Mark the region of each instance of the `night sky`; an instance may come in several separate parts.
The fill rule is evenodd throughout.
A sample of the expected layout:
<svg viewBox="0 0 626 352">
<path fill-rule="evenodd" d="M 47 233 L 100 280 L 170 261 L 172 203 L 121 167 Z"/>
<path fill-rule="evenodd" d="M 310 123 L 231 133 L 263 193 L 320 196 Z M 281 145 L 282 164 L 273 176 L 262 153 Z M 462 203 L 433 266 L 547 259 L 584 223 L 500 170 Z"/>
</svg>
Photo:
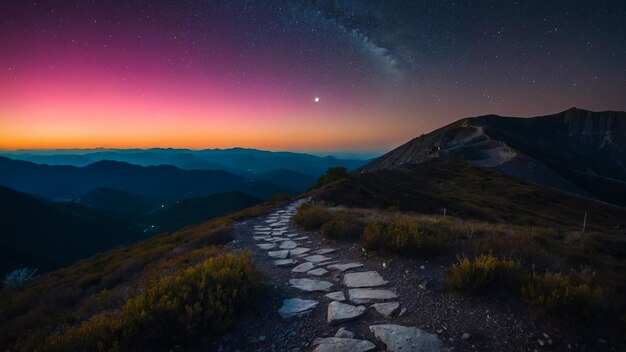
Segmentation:
<svg viewBox="0 0 626 352">
<path fill-rule="evenodd" d="M 626 1 L 340 1 L 233 1 L 111 1 L 0 1 L 0 148 L 155 147 L 222 148 L 239 146 L 275 150 L 378 150 L 392 147 L 463 117 L 492 113 L 511 116 L 533 116 L 558 112 L 574 106 L 594 110 L 626 110 Z"/>
</svg>

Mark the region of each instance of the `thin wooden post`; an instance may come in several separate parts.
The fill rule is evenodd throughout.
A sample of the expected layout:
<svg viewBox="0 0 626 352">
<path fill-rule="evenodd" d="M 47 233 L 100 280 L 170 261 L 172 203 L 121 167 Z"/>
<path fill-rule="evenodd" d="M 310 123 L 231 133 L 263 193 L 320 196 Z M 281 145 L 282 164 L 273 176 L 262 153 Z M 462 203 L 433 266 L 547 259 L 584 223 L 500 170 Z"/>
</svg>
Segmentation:
<svg viewBox="0 0 626 352">
<path fill-rule="evenodd" d="M 582 233 L 585 233 L 586 228 L 587 214 L 589 213 L 585 212 L 584 217 L 583 224 Z"/>
</svg>

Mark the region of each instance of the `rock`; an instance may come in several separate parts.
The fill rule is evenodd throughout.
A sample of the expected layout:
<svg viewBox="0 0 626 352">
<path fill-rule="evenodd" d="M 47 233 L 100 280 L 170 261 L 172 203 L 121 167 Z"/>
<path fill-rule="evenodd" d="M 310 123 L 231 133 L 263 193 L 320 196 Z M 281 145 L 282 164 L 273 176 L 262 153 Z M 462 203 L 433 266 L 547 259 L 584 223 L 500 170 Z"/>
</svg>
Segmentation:
<svg viewBox="0 0 626 352">
<path fill-rule="evenodd" d="M 345 322 L 353 320 L 359 317 L 366 311 L 366 307 L 362 306 L 354 306 L 336 301 L 332 301 L 328 306 L 327 315 L 327 322 L 330 324 L 336 324 Z"/>
<path fill-rule="evenodd" d="M 297 243 L 293 241 L 290 240 L 286 240 L 288 241 L 285 241 L 280 244 L 280 248 L 283 249 L 293 249 L 297 247 Z"/>
<path fill-rule="evenodd" d="M 335 251 L 336 251 L 336 249 L 330 248 L 322 248 L 324 249 L 320 249 L 313 252 L 315 254 L 321 254 L 319 255 L 331 253 Z"/>
<path fill-rule="evenodd" d="M 374 271 L 370 271 L 366 272 L 362 272 L 350 273 L 345 274 L 343 282 L 345 286 L 353 288 L 366 287 L 373 287 L 385 285 L 389 282 L 385 280 L 376 272 Z"/>
<path fill-rule="evenodd" d="M 318 269 L 314 269 L 307 272 L 307 274 L 317 276 L 322 276 L 329 272 L 326 269 L 322 268 L 316 268 Z"/>
<path fill-rule="evenodd" d="M 282 259 L 274 261 L 274 265 L 279 266 L 288 266 L 292 265 L 296 263 L 296 260 L 292 259 Z"/>
<path fill-rule="evenodd" d="M 289 281 L 292 286 L 303 291 L 312 292 L 319 291 L 323 291 L 328 292 L 334 286 L 332 283 L 325 281 L 313 279 L 303 278 L 296 279 L 292 279 Z"/>
<path fill-rule="evenodd" d="M 267 250 L 271 249 L 275 247 L 275 244 L 269 243 L 263 243 L 261 244 L 257 244 L 258 247 L 262 249 Z"/>
<path fill-rule="evenodd" d="M 313 264 L 309 262 L 306 262 L 299 265 L 292 269 L 292 272 L 301 273 L 307 272 L 311 270 L 315 267 L 314 264 Z"/>
<path fill-rule="evenodd" d="M 313 352 L 365 352 L 369 351 L 374 350 L 376 346 L 372 343 L 366 340 L 351 339 L 345 338 L 331 337 L 326 338 L 319 338 L 314 341 L 312 345 L 316 346 Z"/>
<path fill-rule="evenodd" d="M 386 300 L 398 298 L 397 297 L 396 293 L 390 290 L 386 289 L 364 289 L 349 289 L 348 293 L 350 301 L 356 304 L 368 303 L 374 300 Z"/>
<path fill-rule="evenodd" d="M 369 327 L 370 331 L 375 335 L 375 337 L 386 345 L 387 351 L 392 352 L 405 352 L 410 351 L 429 352 L 440 351 L 442 344 L 437 335 L 428 333 L 415 327 L 409 327 L 391 324 L 384 324 L 382 325 L 373 325 Z"/>
<path fill-rule="evenodd" d="M 288 258 L 289 252 L 288 250 L 280 250 L 278 251 L 268 251 L 268 255 L 273 258 L 282 259 Z"/>
<path fill-rule="evenodd" d="M 401 317 L 405 315 L 407 311 L 406 307 L 402 307 L 402 308 L 399 314 L 397 315 L 400 317 Z"/>
<path fill-rule="evenodd" d="M 280 315 L 284 318 L 290 318 L 294 316 L 299 316 L 308 312 L 319 304 L 319 302 L 314 300 L 306 300 L 298 298 L 292 298 L 283 300 L 283 305 L 278 311 Z"/>
<path fill-rule="evenodd" d="M 262 342 L 266 340 L 266 336 L 261 336 L 257 339 Z"/>
<path fill-rule="evenodd" d="M 461 337 L 461 340 L 467 340 L 471 338 L 471 334 L 466 332 L 467 333 L 463 333 Z"/>
<path fill-rule="evenodd" d="M 327 257 L 322 255 L 312 255 L 310 256 L 304 257 L 305 260 L 316 263 L 321 262 L 332 259 L 332 258 Z"/>
<path fill-rule="evenodd" d="M 389 302 L 385 303 L 377 303 L 372 305 L 371 307 L 372 307 L 380 314 L 387 318 L 391 316 L 397 312 L 399 310 L 400 306 L 399 302 Z"/>
<path fill-rule="evenodd" d="M 354 334 L 353 332 L 348 330 L 343 327 L 336 332 L 335 337 L 342 338 L 346 338 L 350 339 L 354 338 Z"/>
<path fill-rule="evenodd" d="M 346 298 L 343 292 L 341 291 L 335 291 L 337 292 L 332 292 L 325 295 L 325 297 L 335 301 L 339 301 L 341 302 L 346 300 Z"/>
<path fill-rule="evenodd" d="M 289 252 L 291 256 L 299 256 L 311 250 L 308 248 L 302 247 L 298 247 L 300 248 L 291 249 Z"/>
<path fill-rule="evenodd" d="M 343 264 L 338 264 L 328 265 L 327 268 L 329 270 L 343 272 L 350 269 L 361 267 L 363 266 L 363 264 L 355 262 L 351 263 Z"/>
</svg>

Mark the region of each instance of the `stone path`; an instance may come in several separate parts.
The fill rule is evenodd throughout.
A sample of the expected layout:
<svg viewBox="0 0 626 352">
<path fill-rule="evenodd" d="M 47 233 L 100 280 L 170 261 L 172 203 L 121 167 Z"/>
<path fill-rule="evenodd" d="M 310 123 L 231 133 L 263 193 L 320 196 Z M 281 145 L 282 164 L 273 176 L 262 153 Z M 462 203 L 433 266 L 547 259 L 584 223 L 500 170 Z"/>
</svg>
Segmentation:
<svg viewBox="0 0 626 352">
<path fill-rule="evenodd" d="M 310 240 L 306 234 L 299 233 L 295 226 L 290 225 L 292 217 L 296 211 L 306 200 L 299 200 L 265 217 L 265 224 L 255 226 L 253 237 L 259 249 L 265 251 L 275 265 L 287 271 L 293 278 L 289 279 L 289 285 L 297 292 L 301 292 L 301 296 L 285 299 L 278 312 L 284 319 L 307 319 L 307 314 L 317 309 L 327 309 L 327 323 L 339 329 L 334 337 L 321 337 L 312 342 L 315 352 L 360 351 L 370 351 L 376 349 L 376 345 L 371 341 L 376 341 L 388 351 L 440 351 L 443 345 L 438 336 L 415 327 L 390 324 L 379 324 L 369 325 L 370 336 L 363 336 L 356 338 L 352 332 L 340 326 L 344 322 L 358 322 L 363 314 L 370 311 L 387 320 L 404 313 L 392 282 L 386 281 L 378 271 L 362 271 L 363 263 L 342 261 L 335 248 L 314 248 L 320 244 Z"/>
</svg>

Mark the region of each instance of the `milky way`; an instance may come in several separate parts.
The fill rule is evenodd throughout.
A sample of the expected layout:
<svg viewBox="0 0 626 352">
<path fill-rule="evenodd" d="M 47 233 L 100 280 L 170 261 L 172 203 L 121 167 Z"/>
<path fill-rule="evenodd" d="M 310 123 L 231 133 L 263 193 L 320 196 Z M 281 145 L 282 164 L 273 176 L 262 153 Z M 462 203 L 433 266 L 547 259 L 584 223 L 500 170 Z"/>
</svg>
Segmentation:
<svg viewBox="0 0 626 352">
<path fill-rule="evenodd" d="M 626 1 L 471 1 L 275 1 L 0 1 L 0 148 L 111 147 L 183 147 L 200 148 L 240 146 L 272 149 L 317 150 L 386 149 L 462 117 L 491 113 L 519 116 L 550 114 L 573 106 L 595 110 L 626 110 Z"/>
</svg>

